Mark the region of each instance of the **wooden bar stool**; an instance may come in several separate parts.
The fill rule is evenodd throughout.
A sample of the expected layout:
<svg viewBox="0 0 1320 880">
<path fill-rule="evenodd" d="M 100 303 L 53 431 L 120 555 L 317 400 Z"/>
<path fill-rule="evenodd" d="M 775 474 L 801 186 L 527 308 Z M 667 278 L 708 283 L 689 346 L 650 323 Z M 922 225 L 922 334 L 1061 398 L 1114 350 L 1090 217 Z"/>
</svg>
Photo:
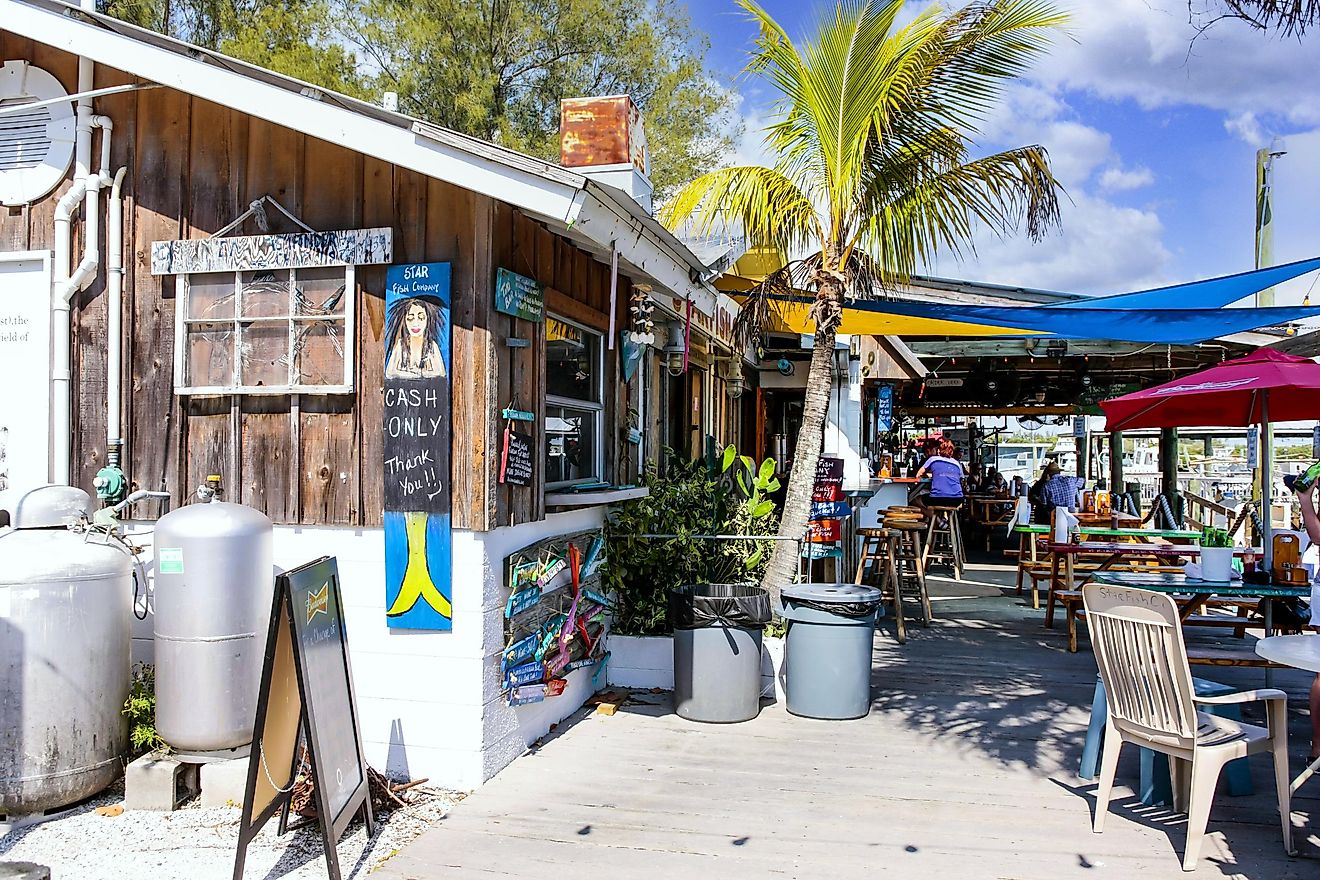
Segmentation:
<svg viewBox="0 0 1320 880">
<path fill-rule="evenodd" d="M 884 524 L 886 529 L 895 533 L 896 538 L 892 546 L 892 557 L 895 570 L 895 604 L 902 602 L 902 592 L 907 583 L 914 587 L 921 606 L 923 626 L 928 626 L 932 618 L 931 606 L 922 562 L 923 546 L 923 535 L 928 527 L 925 520 L 894 519 L 886 516 Z"/>
<path fill-rule="evenodd" d="M 897 547 L 899 538 L 897 532 L 882 528 L 864 528 L 857 531 L 863 541 L 862 553 L 855 577 L 855 583 L 874 586 L 881 591 L 882 601 L 893 601 L 897 640 L 901 644 L 906 642 L 906 631 L 905 618 L 900 595 L 901 583 L 896 566 Z"/>
<path fill-rule="evenodd" d="M 931 562 L 941 562 L 951 565 L 955 579 L 962 579 L 965 562 L 965 552 L 962 539 L 960 520 L 961 505 L 954 507 L 932 507 L 929 515 L 922 558 L 923 568 L 927 568 Z"/>
</svg>

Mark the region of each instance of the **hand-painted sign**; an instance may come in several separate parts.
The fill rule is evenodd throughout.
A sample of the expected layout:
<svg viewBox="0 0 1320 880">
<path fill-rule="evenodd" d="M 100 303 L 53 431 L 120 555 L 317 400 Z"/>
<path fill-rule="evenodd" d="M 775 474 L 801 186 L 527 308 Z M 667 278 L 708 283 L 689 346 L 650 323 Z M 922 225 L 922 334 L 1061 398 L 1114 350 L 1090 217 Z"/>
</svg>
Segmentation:
<svg viewBox="0 0 1320 880">
<path fill-rule="evenodd" d="M 497 311 L 530 321 L 539 322 L 544 318 L 544 299 L 543 288 L 537 281 L 502 268 L 498 268 L 496 274 L 495 299 L 495 307 Z"/>
<path fill-rule="evenodd" d="M 504 433 L 503 446 L 499 479 L 501 483 L 525 487 L 531 485 L 533 476 L 533 465 L 532 442 L 529 436 L 507 427 Z"/>
<path fill-rule="evenodd" d="M 385 515 L 387 624 L 392 628 L 447 630 L 452 629 L 450 503 L 449 475 L 451 422 L 450 371 L 450 263 L 398 265 L 388 268 L 386 290 L 383 469 Z"/>
<path fill-rule="evenodd" d="M 608 603 L 600 590 L 600 568 L 604 558 L 604 540 L 599 530 L 552 538 L 527 547 L 506 559 L 506 587 L 511 591 L 505 605 L 506 647 L 502 654 L 501 671 L 509 705 L 519 705 L 561 694 L 564 686 L 563 675 L 576 668 L 599 663 L 604 655 L 604 630 Z"/>
<path fill-rule="evenodd" d="M 159 275 L 264 270 L 334 266 L 384 264 L 392 261 L 392 228 L 382 228 L 251 236 L 241 236 L 152 242 L 151 275 Z"/>
<path fill-rule="evenodd" d="M 879 433 L 887 433 L 892 430 L 893 422 L 893 385 L 885 384 L 877 388 L 876 428 Z"/>
</svg>

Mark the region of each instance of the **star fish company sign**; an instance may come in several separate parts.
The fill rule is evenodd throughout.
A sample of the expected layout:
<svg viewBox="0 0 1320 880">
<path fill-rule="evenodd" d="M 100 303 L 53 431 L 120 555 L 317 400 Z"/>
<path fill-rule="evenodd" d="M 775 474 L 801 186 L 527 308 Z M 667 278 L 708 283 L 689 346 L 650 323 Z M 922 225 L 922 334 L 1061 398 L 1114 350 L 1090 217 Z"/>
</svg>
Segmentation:
<svg viewBox="0 0 1320 880">
<path fill-rule="evenodd" d="M 451 417 L 450 354 L 450 263 L 431 263 L 391 266 L 387 273 L 386 296 L 383 463 L 387 625 L 392 628 L 452 630 L 450 456 Z"/>
</svg>

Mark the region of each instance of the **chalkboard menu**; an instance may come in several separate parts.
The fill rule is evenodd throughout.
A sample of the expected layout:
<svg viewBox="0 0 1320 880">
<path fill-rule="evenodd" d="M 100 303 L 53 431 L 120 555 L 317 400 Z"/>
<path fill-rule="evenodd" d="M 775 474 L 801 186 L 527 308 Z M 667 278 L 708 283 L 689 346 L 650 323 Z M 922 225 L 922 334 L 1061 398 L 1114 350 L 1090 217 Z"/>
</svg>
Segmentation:
<svg viewBox="0 0 1320 880">
<path fill-rule="evenodd" d="M 384 515 L 387 625 L 392 628 L 447 630 L 452 627 L 450 505 L 451 394 L 450 389 L 450 263 L 431 263 L 392 266 L 387 270 L 386 287 L 383 442 Z"/>
<path fill-rule="evenodd" d="M 323 557 L 277 577 L 259 695 L 235 865 L 234 880 L 242 878 L 247 846 L 273 814 L 280 812 L 280 833 L 286 831 L 289 806 L 298 765 L 300 735 L 305 741 L 315 783 L 317 811 L 323 834 L 329 878 L 339 880 L 341 875 L 335 846 L 353 817 L 364 814 L 369 836 L 374 833 L 366 766 L 356 711 L 336 559 Z"/>
<path fill-rule="evenodd" d="M 531 486 L 533 474 L 532 438 L 507 426 L 504 433 L 503 447 L 501 461 L 500 482 L 520 486 Z"/>
</svg>

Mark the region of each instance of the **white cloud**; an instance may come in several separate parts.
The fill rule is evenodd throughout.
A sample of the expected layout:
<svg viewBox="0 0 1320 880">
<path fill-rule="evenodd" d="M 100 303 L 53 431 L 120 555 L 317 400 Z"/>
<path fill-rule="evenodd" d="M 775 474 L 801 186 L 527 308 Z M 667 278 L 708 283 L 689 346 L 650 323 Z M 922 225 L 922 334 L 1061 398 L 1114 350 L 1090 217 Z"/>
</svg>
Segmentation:
<svg viewBox="0 0 1320 880">
<path fill-rule="evenodd" d="M 1172 255 L 1162 242 L 1163 226 L 1156 212 L 1119 206 L 1079 190 L 1061 204 L 1062 229 L 1035 243 L 1022 233 L 1003 240 L 990 234 L 978 236 L 978 254 L 961 262 L 945 258 L 929 268 L 932 274 L 1003 284 L 1090 294 L 1119 293 L 1163 284 Z"/>
<path fill-rule="evenodd" d="M 1224 124 L 1226 130 L 1251 146 L 1259 148 L 1265 145 L 1266 138 L 1256 114 L 1250 111 L 1245 111 L 1226 118 Z"/>
<path fill-rule="evenodd" d="M 1143 166 L 1129 169 L 1114 167 L 1107 168 L 1100 176 L 1099 183 L 1101 189 L 1110 192 L 1128 191 L 1149 186 L 1154 183 L 1155 177 L 1151 170 Z"/>
<path fill-rule="evenodd" d="M 1320 123 L 1320 92 L 1314 86 L 1317 53 L 1315 39 L 1299 40 L 1263 34 L 1234 21 L 1219 22 L 1198 36 L 1183 0 L 1091 0 L 1074 6 L 1069 29 L 1072 38 L 1059 40 L 1031 76 L 1046 87 L 1080 89 L 1108 99 L 1132 99 L 1146 109 L 1191 104 L 1235 114 L 1247 112 L 1276 115 L 1297 125 Z"/>
</svg>

